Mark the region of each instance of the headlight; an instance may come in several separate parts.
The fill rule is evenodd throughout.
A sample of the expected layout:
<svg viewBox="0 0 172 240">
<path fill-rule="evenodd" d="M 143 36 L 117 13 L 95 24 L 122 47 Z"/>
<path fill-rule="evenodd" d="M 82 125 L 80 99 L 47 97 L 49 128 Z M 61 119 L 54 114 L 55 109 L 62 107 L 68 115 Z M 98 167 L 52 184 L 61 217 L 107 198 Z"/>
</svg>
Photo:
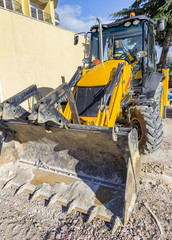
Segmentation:
<svg viewBox="0 0 172 240">
<path fill-rule="evenodd" d="M 132 24 L 131 23 L 130 21 L 126 22 L 125 22 L 124 26 L 127 27 L 128 27 Z"/>
<path fill-rule="evenodd" d="M 136 25 L 140 23 L 140 20 L 136 19 L 133 21 L 133 25 Z"/>
</svg>

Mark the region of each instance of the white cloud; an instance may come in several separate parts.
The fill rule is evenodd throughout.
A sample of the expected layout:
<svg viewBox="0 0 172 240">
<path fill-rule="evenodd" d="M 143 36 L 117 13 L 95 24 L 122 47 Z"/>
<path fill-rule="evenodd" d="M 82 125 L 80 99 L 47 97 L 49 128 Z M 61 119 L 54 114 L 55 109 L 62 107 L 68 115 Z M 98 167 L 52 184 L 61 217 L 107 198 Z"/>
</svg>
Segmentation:
<svg viewBox="0 0 172 240">
<path fill-rule="evenodd" d="M 57 13 L 59 14 L 60 22 L 60 26 L 66 29 L 76 32 L 85 32 L 89 31 L 91 26 L 96 24 L 96 17 L 94 16 L 90 16 L 86 18 L 83 18 L 82 15 L 81 7 L 78 5 L 64 5 L 57 8 Z M 98 17 L 101 19 L 102 23 L 106 23 L 110 21 L 108 20 L 110 19 Z"/>
</svg>

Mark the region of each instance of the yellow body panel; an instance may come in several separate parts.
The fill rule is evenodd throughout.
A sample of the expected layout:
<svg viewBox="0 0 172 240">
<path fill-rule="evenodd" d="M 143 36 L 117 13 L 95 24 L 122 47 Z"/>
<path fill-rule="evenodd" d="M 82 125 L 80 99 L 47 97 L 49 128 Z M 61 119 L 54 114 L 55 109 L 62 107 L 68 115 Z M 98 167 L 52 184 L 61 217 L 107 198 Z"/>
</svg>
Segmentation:
<svg viewBox="0 0 172 240">
<path fill-rule="evenodd" d="M 86 125 L 95 125 L 96 123 L 97 117 L 87 117 L 84 116 L 80 117 L 81 124 Z"/>
<path fill-rule="evenodd" d="M 84 75 L 78 83 L 77 85 L 78 87 L 101 86 L 107 85 L 111 80 L 114 73 L 115 72 L 118 65 L 118 63 L 122 62 L 126 62 L 126 65 L 129 65 L 126 61 L 122 60 L 111 60 L 103 63 L 98 64 L 98 65 L 93 68 L 88 72 L 85 74 Z"/>
<path fill-rule="evenodd" d="M 114 60 L 110 60 L 101 64 L 99 64 L 92 69 L 87 72 L 83 71 L 83 76 L 77 84 L 73 91 L 74 96 L 75 96 L 76 88 L 79 87 L 89 87 L 104 86 L 109 84 L 118 66 L 118 63 L 123 62 L 125 62 L 125 65 L 123 67 L 123 71 L 120 78 L 119 77 L 118 82 L 114 88 L 114 90 L 109 102 L 108 108 L 102 109 L 104 110 L 99 109 L 97 116 L 98 117 L 90 117 L 80 116 L 80 120 L 81 124 L 85 125 L 89 125 L 104 126 L 113 127 L 119 115 L 121 106 L 121 101 L 130 90 L 130 83 L 129 85 L 131 78 L 131 65 L 130 65 L 125 61 Z M 70 109 L 69 103 L 68 103 L 63 114 L 71 123 L 73 121 Z"/>
<path fill-rule="evenodd" d="M 113 127 L 118 117 L 120 112 L 121 102 L 123 98 L 127 93 L 129 90 L 129 86 L 131 70 L 131 65 L 125 65 L 123 71 L 121 78 L 116 86 L 115 86 L 114 90 L 110 103 L 109 108 L 104 110 L 105 114 L 105 119 L 103 114 L 102 118 L 103 120 L 101 126 L 104 126 Z"/>
<path fill-rule="evenodd" d="M 163 82 L 164 96 L 164 106 L 167 106 L 168 104 L 168 91 L 169 77 L 169 69 L 162 69 L 162 74 L 165 75 L 165 80 Z"/>
</svg>

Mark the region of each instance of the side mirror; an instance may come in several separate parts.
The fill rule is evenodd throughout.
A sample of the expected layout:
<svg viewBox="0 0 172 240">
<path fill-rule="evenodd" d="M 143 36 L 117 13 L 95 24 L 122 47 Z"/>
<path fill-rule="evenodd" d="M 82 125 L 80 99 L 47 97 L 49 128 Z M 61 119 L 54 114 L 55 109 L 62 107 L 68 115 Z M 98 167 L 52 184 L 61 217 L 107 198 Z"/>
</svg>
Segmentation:
<svg viewBox="0 0 172 240">
<path fill-rule="evenodd" d="M 157 28 L 160 32 L 161 31 L 165 30 L 165 19 L 163 18 L 159 19 L 158 18 L 157 24 Z"/>
<path fill-rule="evenodd" d="M 74 38 L 74 45 L 77 45 L 79 40 L 79 36 L 77 35 L 75 35 Z"/>
</svg>

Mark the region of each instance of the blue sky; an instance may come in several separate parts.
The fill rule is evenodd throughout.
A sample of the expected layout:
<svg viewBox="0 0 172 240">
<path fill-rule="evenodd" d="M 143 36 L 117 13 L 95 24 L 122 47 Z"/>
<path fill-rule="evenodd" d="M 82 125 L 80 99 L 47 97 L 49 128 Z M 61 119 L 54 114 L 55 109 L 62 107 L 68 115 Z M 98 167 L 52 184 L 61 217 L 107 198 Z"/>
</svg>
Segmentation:
<svg viewBox="0 0 172 240">
<path fill-rule="evenodd" d="M 89 31 L 89 28 L 96 23 L 96 17 L 99 17 L 104 23 L 107 22 L 112 21 L 108 14 L 115 12 L 124 8 L 128 8 L 133 2 L 133 0 L 108 0 L 104 1 L 96 0 L 59 0 L 58 6 L 56 10 L 60 17 L 60 26 L 66 28 L 75 32 L 85 31 Z"/>
<path fill-rule="evenodd" d="M 110 15 L 108 14 L 124 9 L 122 8 L 127 8 L 133 4 L 134 0 L 107 0 L 103 1 L 99 0 L 59 0 L 58 5 L 56 11 L 59 15 L 60 19 L 60 27 L 76 32 L 85 32 L 89 31 L 90 27 L 95 24 L 96 24 L 96 17 L 99 17 L 101 19 L 102 23 L 107 23 L 112 21 L 112 18 L 108 16 Z M 157 49 L 158 57 L 160 54 L 161 50 L 162 49 L 158 48 Z M 172 46 L 169 51 L 171 55 L 172 53 Z"/>
</svg>

